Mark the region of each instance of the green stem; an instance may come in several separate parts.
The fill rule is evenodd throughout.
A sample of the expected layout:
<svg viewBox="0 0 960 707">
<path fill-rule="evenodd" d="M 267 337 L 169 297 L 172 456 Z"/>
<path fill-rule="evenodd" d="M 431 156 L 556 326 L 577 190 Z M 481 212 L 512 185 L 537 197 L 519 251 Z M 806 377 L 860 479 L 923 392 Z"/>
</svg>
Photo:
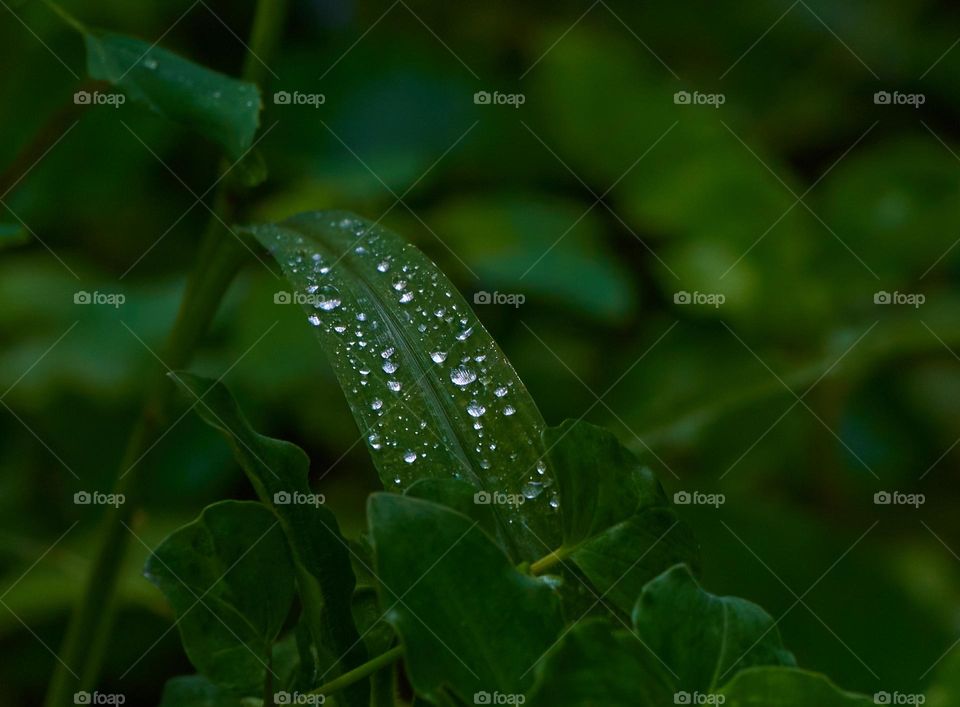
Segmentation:
<svg viewBox="0 0 960 707">
<path fill-rule="evenodd" d="M 534 575 L 539 575 L 544 573 L 556 564 L 560 562 L 569 555 L 570 550 L 563 545 L 549 554 L 530 564 L 529 569 L 530 573 Z"/>
<path fill-rule="evenodd" d="M 314 690 L 310 694 L 321 695 L 327 695 L 343 689 L 367 677 L 382 668 L 391 664 L 403 656 L 404 647 L 399 645 L 362 664 Z"/>
<path fill-rule="evenodd" d="M 78 603 L 73 612 L 45 700 L 46 707 L 65 707 L 73 703 L 73 694 L 78 690 L 90 690 L 96 685 L 113 618 L 113 608 L 119 575 L 130 534 L 127 529 L 138 503 L 135 466 L 157 438 L 174 396 L 174 388 L 165 377 L 164 367 L 149 385 L 141 412 L 124 454 L 115 488 L 126 496 L 126 503 L 105 513 L 98 531 L 94 560 Z M 214 317 L 221 301 L 244 259 L 245 251 L 236 239 L 220 223 L 233 221 L 232 201 L 226 179 L 217 191 L 213 207 L 216 214 L 210 221 L 199 248 L 196 264 L 189 278 L 175 323 L 160 356 L 165 366 L 177 370 L 187 365 Z M 285 15 L 285 3 L 274 0 L 258 0 L 256 18 L 251 32 L 250 49 L 264 61 L 270 55 Z M 251 63 L 249 57 L 242 77 L 248 80 L 262 75 L 260 62 Z"/>
</svg>

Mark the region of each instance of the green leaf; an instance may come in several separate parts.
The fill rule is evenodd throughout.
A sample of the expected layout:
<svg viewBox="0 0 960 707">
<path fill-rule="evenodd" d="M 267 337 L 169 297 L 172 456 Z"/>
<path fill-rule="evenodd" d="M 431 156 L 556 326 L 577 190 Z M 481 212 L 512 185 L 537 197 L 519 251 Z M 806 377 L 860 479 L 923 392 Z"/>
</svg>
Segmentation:
<svg viewBox="0 0 960 707">
<path fill-rule="evenodd" d="M 495 540 L 498 536 L 499 528 L 491 505 L 487 503 L 482 503 L 477 500 L 479 496 L 474 487 L 467 483 L 456 479 L 423 479 L 414 483 L 405 491 L 405 495 L 439 504 L 461 513 L 478 522 L 480 528 L 488 532 Z"/>
<path fill-rule="evenodd" d="M 289 551 L 277 518 L 259 503 L 225 501 L 207 507 L 197 520 L 176 531 L 157 548 L 147 561 L 146 575 L 165 595 L 175 610 L 184 647 L 193 665 L 217 686 L 243 693 L 261 691 L 271 658 L 272 645 L 289 611 L 294 594 L 294 575 Z"/>
<path fill-rule="evenodd" d="M 256 707 L 262 704 L 262 700 L 258 698 L 242 698 L 221 689 L 202 676 L 198 675 L 178 676 L 167 681 L 162 693 L 159 707 Z"/>
<path fill-rule="evenodd" d="M 670 685 L 669 676 L 647 649 L 628 631 L 614 631 L 611 624 L 604 620 L 593 619 L 576 624 L 548 654 L 538 666 L 536 684 L 530 695 L 528 703 L 531 707 L 592 707 L 596 705 L 607 707 L 662 707 L 673 703 L 674 691 Z"/>
<path fill-rule="evenodd" d="M 604 601 L 608 600 L 626 614 L 631 612 L 638 596 L 647 582 L 677 563 L 697 564 L 697 544 L 688 528 L 680 523 L 655 476 L 636 459 L 608 430 L 582 422 L 568 421 L 544 431 L 544 441 L 559 490 L 564 541 L 558 552 L 533 566 L 538 572 L 568 556 L 600 591 Z"/>
<path fill-rule="evenodd" d="M 368 508 L 383 606 L 388 607 L 387 619 L 398 632 L 405 647 L 407 673 L 417 692 L 433 701 L 442 700 L 445 686 L 471 704 L 476 692 L 523 694 L 533 679 L 533 667 L 558 636 L 562 625 L 557 598 L 547 584 L 516 571 L 506 556 L 470 518 L 441 505 L 405 496 L 381 493 L 372 495 Z"/>
<path fill-rule="evenodd" d="M 711 693 L 739 670 L 758 665 L 795 665 L 792 654 L 783 648 L 777 628 L 771 617 L 757 605 L 740 598 L 715 596 L 702 590 L 686 565 L 677 565 L 648 584 L 637 602 L 633 617 L 635 627 L 650 649 L 669 666 L 676 676 L 681 690 Z"/>
<path fill-rule="evenodd" d="M 401 490 L 422 478 L 459 478 L 479 489 L 516 498 L 525 495 L 527 502 L 493 505 L 504 535 L 513 539 L 507 551 L 516 559 L 533 559 L 543 553 L 539 538 L 548 543 L 556 542 L 556 514 L 541 491 L 550 479 L 549 469 L 543 476 L 536 471 L 543 453 L 540 413 L 503 353 L 447 278 L 422 253 L 395 234 L 352 214 L 341 212 L 313 212 L 295 216 L 279 224 L 254 226 L 248 229 L 279 261 L 332 363 L 385 486 Z M 291 301 L 290 292 L 276 301 Z"/>
<path fill-rule="evenodd" d="M 309 502 L 319 500 L 307 483 L 309 460 L 300 448 L 290 443 L 261 435 L 252 429 L 233 397 L 223 384 L 184 373 L 169 375 L 197 403 L 195 409 L 208 424 L 222 432 L 230 443 L 236 457 L 261 499 L 277 516 L 291 548 L 301 602 L 318 654 L 332 653 L 339 657 L 337 669 L 326 676 L 327 680 L 366 661 L 366 651 L 352 619 L 351 606 L 355 580 L 350 563 L 347 544 L 341 535 L 335 516 L 326 507 Z M 361 705 L 367 702 L 367 684 L 359 682 L 340 694 L 348 705 Z"/>
<path fill-rule="evenodd" d="M 720 692 L 726 697 L 725 707 L 833 707 L 869 707 L 875 704 L 883 704 L 863 695 L 842 691 L 825 676 L 793 668 L 771 667 L 760 667 L 745 670 L 737 674 Z"/>
<path fill-rule="evenodd" d="M 134 38 L 115 34 L 86 31 L 84 35 L 87 52 L 87 71 L 92 78 L 107 81 L 122 89 L 131 100 L 144 104 L 156 113 L 185 126 L 220 144 L 232 159 L 239 159 L 251 146 L 258 127 L 261 104 L 260 92 L 255 84 L 238 80 L 196 64 L 174 53 Z"/>
</svg>

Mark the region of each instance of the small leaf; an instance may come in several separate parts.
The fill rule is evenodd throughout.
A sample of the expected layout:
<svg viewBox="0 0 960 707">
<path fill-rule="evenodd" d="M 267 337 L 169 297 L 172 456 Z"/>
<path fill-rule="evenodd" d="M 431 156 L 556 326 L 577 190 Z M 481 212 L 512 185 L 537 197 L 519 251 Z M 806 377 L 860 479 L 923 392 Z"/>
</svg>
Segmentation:
<svg viewBox="0 0 960 707">
<path fill-rule="evenodd" d="M 308 502 L 316 499 L 307 482 L 309 460 L 304 452 L 293 444 L 261 435 L 252 429 L 227 388 L 223 384 L 184 373 L 169 375 L 197 403 L 195 409 L 207 423 L 224 434 L 262 502 L 276 514 L 291 548 L 301 602 L 318 654 L 334 653 L 338 660 L 338 669 L 325 676 L 327 680 L 366 661 L 366 651 L 352 619 L 351 606 L 355 580 L 350 563 L 347 544 L 341 535 L 335 515 L 322 505 Z M 353 706 L 366 705 L 367 699 L 367 684 L 359 681 L 340 694 L 346 704 Z"/>
<path fill-rule="evenodd" d="M 248 229 L 278 260 L 292 286 L 293 293 L 278 293 L 276 302 L 289 302 L 295 296 L 303 305 L 332 363 L 382 480 L 386 487 L 401 490 L 422 478 L 459 478 L 477 488 L 515 500 L 492 507 L 505 536 L 513 541 L 507 548 L 513 559 L 533 559 L 543 553 L 538 537 L 549 543 L 557 542 L 555 513 L 542 490 L 552 475 L 536 471 L 543 452 L 540 413 L 503 353 L 444 274 L 418 250 L 393 233 L 344 211 L 303 213 L 276 225 L 259 225 Z"/>
<path fill-rule="evenodd" d="M 189 128 L 220 144 L 232 159 L 239 159 L 251 145 L 258 126 L 261 101 L 259 89 L 254 84 L 238 80 L 196 64 L 174 53 L 134 38 L 115 34 L 86 31 L 84 35 L 87 52 L 87 71 L 91 78 L 108 81 L 124 91 L 132 100 L 145 105 L 155 112 Z"/>
<path fill-rule="evenodd" d="M 676 675 L 680 690 L 710 693 L 740 670 L 757 665 L 796 665 L 792 654 L 783 648 L 777 628 L 771 617 L 757 605 L 737 597 L 718 597 L 702 590 L 685 565 L 677 565 L 648 584 L 637 602 L 633 617 L 635 627 L 650 649 L 667 664 Z"/>
<path fill-rule="evenodd" d="M 793 668 L 773 667 L 758 667 L 745 670 L 737 674 L 719 693 L 726 697 L 725 707 L 812 707 L 870 707 L 876 704 L 888 704 L 863 695 L 842 691 L 825 676 Z"/>
<path fill-rule="evenodd" d="M 607 707 L 661 707 L 674 703 L 674 691 L 670 685 L 669 676 L 637 638 L 626 631 L 615 631 L 608 621 L 592 619 L 577 624 L 569 630 L 538 666 L 536 684 L 530 695 L 528 703 L 531 707 L 593 707 L 598 704 Z"/>
<path fill-rule="evenodd" d="M 625 614 L 629 614 L 646 583 L 677 563 L 697 564 L 698 552 L 696 542 L 688 528 L 680 523 L 656 478 L 608 430 L 583 422 L 568 421 L 557 427 L 546 428 L 543 435 L 559 490 L 564 542 L 557 555 L 570 558 L 600 591 L 605 603 L 608 599 Z"/>
<path fill-rule="evenodd" d="M 176 531 L 157 548 L 146 563 L 146 575 L 165 595 L 175 610 L 184 647 L 193 665 L 216 686 L 242 693 L 261 691 L 271 657 L 271 647 L 289 611 L 294 594 L 294 575 L 289 551 L 277 518 L 259 503 L 225 501 L 207 507 L 197 520 Z"/>
<path fill-rule="evenodd" d="M 442 701 L 445 686 L 457 694 L 461 700 L 473 703 L 475 692 L 522 694 L 533 680 L 533 667 L 559 635 L 562 625 L 557 598 L 546 583 L 517 572 L 506 556 L 470 518 L 443 506 L 406 496 L 380 493 L 372 495 L 368 508 L 383 606 L 387 607 L 387 619 L 399 633 L 406 650 L 405 659 L 409 677 L 417 693 L 434 701 Z"/>
</svg>

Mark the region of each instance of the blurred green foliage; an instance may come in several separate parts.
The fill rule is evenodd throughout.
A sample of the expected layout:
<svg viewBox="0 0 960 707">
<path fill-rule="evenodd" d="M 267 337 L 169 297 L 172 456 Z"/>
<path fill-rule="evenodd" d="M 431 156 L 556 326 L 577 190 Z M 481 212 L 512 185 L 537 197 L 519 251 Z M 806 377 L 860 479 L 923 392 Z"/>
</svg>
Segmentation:
<svg viewBox="0 0 960 707">
<path fill-rule="evenodd" d="M 434 1 L 383 4 L 298 0 L 264 90 L 262 154 L 270 172 L 242 219 L 279 219 L 306 209 L 347 208 L 412 237 L 471 298 L 478 291 L 524 294 L 524 305 L 476 307 L 552 424 L 581 416 L 614 429 L 669 487 L 724 493 L 726 505 L 680 508 L 703 544 L 705 587 L 756 601 L 768 610 L 800 663 L 851 690 L 920 692 L 952 663 L 960 622 L 960 546 L 957 424 L 960 411 L 959 212 L 960 9 L 934 0 L 759 2 L 733 8 L 698 0 L 669 4 L 495 4 L 478 13 Z M 0 647 L 18 659 L 0 665 L 0 706 L 34 704 L 42 693 L 90 552 L 97 511 L 71 503 L 74 491 L 109 488 L 157 349 L 170 325 L 208 213 L 194 203 L 218 178 L 216 145 L 136 105 L 70 110 L 85 64 L 83 42 L 41 2 L 0 10 L 2 81 L 0 171 L 6 170 L 0 218 L 0 431 L 0 556 L 3 560 Z M 229 381 L 258 427 L 306 448 L 326 496 L 350 536 L 363 526 L 363 499 L 378 483 L 339 388 L 296 307 L 276 306 L 277 274 L 252 259 L 224 305 L 194 370 Z M 166 676 L 189 672 L 166 605 L 139 574 L 147 549 L 214 499 L 251 497 L 224 444 L 184 408 L 168 434 L 136 464 L 148 487 L 121 590 L 119 625 L 108 652 L 105 680 L 139 704 L 154 703 Z M 137 37 L 234 76 L 242 63 L 253 3 L 74 1 L 64 5 L 89 26 Z M 17 157 L 50 122 L 64 136 L 34 167 Z M 876 506 L 872 494 L 881 489 L 926 494 L 920 510 Z M 74 305 L 76 291 L 124 293 L 120 308 Z M 876 91 L 924 94 L 923 107 L 874 104 Z M 325 94 L 321 106 L 274 104 L 278 90 Z M 475 105 L 473 93 L 523 93 L 523 106 Z M 724 94 L 723 106 L 677 105 L 676 91 Z M 876 305 L 875 292 L 924 293 L 924 305 Z M 724 294 L 720 307 L 677 303 L 680 292 Z"/>
</svg>

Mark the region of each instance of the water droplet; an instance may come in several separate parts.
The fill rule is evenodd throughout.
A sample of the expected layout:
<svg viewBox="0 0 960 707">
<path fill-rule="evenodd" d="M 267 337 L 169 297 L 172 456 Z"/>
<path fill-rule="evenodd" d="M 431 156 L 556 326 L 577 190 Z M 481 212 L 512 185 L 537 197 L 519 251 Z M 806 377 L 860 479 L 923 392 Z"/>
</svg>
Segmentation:
<svg viewBox="0 0 960 707">
<path fill-rule="evenodd" d="M 462 366 L 452 369 L 450 376 L 453 383 L 462 387 L 468 385 L 476 380 L 476 374 L 471 370 L 463 366 Z"/>
<path fill-rule="evenodd" d="M 414 462 L 417 458 L 417 454 L 412 451 L 407 451 L 403 456 L 404 461 L 409 464 Z"/>
<path fill-rule="evenodd" d="M 456 337 L 458 341 L 463 341 L 467 339 L 473 332 L 473 327 L 468 327 L 468 328 L 458 333 Z"/>
<path fill-rule="evenodd" d="M 382 408 L 383 404 L 382 400 L 378 399 L 374 399 L 371 404 L 371 408 L 374 410 L 379 410 Z"/>
<path fill-rule="evenodd" d="M 493 391 L 495 396 L 499 398 L 504 397 L 508 392 L 507 386 L 500 386 Z"/>
<path fill-rule="evenodd" d="M 399 381 L 388 381 L 386 385 L 387 385 L 388 389 L 394 392 L 401 390 L 401 385 Z"/>
<path fill-rule="evenodd" d="M 346 326 L 340 325 L 336 325 L 335 327 L 334 325 L 334 330 L 338 333 L 342 333 L 346 331 Z"/>
<path fill-rule="evenodd" d="M 388 360 L 384 362 L 382 367 L 385 372 L 389 374 L 393 373 L 398 369 L 399 365 L 392 361 Z"/>
<path fill-rule="evenodd" d="M 393 288 L 397 291 L 401 291 L 405 289 L 407 282 L 403 279 L 399 278 L 393 281 Z"/>
<path fill-rule="evenodd" d="M 320 324 L 320 320 L 318 316 L 314 314 L 312 314 L 308 316 L 308 321 L 311 325 L 315 326 L 319 326 Z"/>
<path fill-rule="evenodd" d="M 386 359 L 392 356 L 395 351 L 394 347 L 389 347 L 381 352 L 381 357 L 385 359 Z"/>
<path fill-rule="evenodd" d="M 411 301 L 414 297 L 413 291 L 406 291 L 400 296 L 399 301 L 402 303 L 407 303 Z"/>
<path fill-rule="evenodd" d="M 510 405 L 508 405 L 503 409 L 503 414 L 506 416 L 512 416 L 516 411 L 514 407 Z"/>
<path fill-rule="evenodd" d="M 366 321 L 367 317 L 365 313 L 359 311 L 356 315 L 356 319 L 359 321 Z"/>
<path fill-rule="evenodd" d="M 373 449 L 378 450 L 382 447 L 379 436 L 376 434 L 371 434 L 368 438 L 370 445 Z"/>
<path fill-rule="evenodd" d="M 542 493 L 543 489 L 542 483 L 532 481 L 525 484 L 522 490 L 523 496 L 528 499 L 534 499 Z"/>
<path fill-rule="evenodd" d="M 551 508 L 555 509 L 559 508 L 560 504 L 560 500 L 557 495 L 553 495 L 549 500 L 549 504 Z"/>
<path fill-rule="evenodd" d="M 438 351 L 437 351 L 430 354 L 432 360 L 436 363 L 443 363 L 447 357 L 447 353 Z"/>
<path fill-rule="evenodd" d="M 341 301 L 338 290 L 331 286 L 326 286 L 321 289 L 321 293 L 318 301 L 315 307 L 324 311 L 331 311 L 337 308 L 341 305 Z"/>
<path fill-rule="evenodd" d="M 377 266 L 377 270 L 380 272 L 388 272 L 390 265 L 388 261 L 385 260 L 380 262 Z"/>
<path fill-rule="evenodd" d="M 476 418 L 481 416 L 485 413 L 486 409 L 483 405 L 479 404 L 475 399 L 467 406 L 467 411 L 471 416 Z"/>
</svg>

